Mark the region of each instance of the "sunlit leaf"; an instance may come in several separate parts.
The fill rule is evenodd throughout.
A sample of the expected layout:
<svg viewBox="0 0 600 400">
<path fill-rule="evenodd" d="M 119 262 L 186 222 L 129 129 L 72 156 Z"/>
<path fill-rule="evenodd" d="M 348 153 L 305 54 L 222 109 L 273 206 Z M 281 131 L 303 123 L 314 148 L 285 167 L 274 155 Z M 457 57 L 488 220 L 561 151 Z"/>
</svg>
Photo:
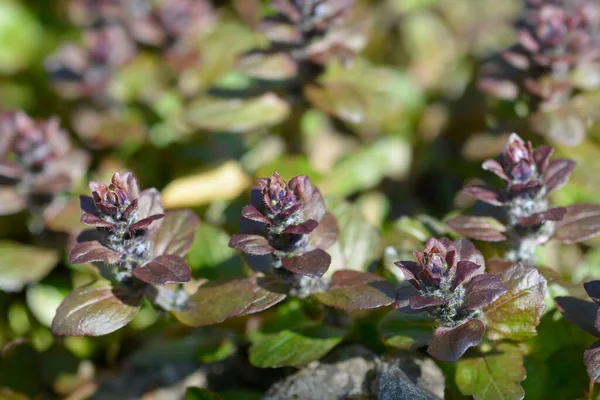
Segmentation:
<svg viewBox="0 0 600 400">
<path fill-rule="evenodd" d="M 449 362 L 454 362 L 460 358 L 470 347 L 475 346 L 481 341 L 485 330 L 484 324 L 479 320 L 470 320 L 454 327 L 439 327 L 434 333 L 427 350 L 429 354 L 438 359 Z"/>
<path fill-rule="evenodd" d="M 502 223 L 491 217 L 482 217 L 461 215 L 448 220 L 447 224 L 458 233 L 471 238 L 479 240 L 494 242 L 506 240 L 506 236 L 502 233 L 506 231 L 506 227 Z"/>
<path fill-rule="evenodd" d="M 213 282 L 201 286 L 196 293 L 191 296 L 188 302 L 187 308 L 183 311 L 173 313 L 178 320 L 187 325 L 196 327 L 216 324 L 240 314 L 252 304 L 254 297 L 254 293 L 251 283 L 247 280 L 233 280 L 228 282 Z"/>
<path fill-rule="evenodd" d="M 152 238 L 153 246 L 153 256 L 166 255 L 176 255 L 183 258 L 194 241 L 195 230 L 200 222 L 196 214 L 189 210 L 169 211 L 161 221 L 161 225 L 153 234 Z"/>
<path fill-rule="evenodd" d="M 265 335 L 256 340 L 252 345 L 249 352 L 250 362 L 254 365 L 262 368 L 288 366 L 302 366 L 319 359 L 340 343 L 344 335 L 344 331 L 340 329 L 322 325 L 305 328 L 301 328 L 292 330 L 285 330 L 278 333 Z"/>
<path fill-rule="evenodd" d="M 7 215 L 16 213 L 21 211 L 26 208 L 27 204 L 27 200 L 17 192 L 16 187 L 7 186 L 5 187 L 0 187 L 0 215 Z"/>
<path fill-rule="evenodd" d="M 59 252 L 54 250 L 25 245 L 10 241 L 0 241 L 0 290 L 12 292 L 21 290 L 26 284 L 36 282 L 44 278 L 57 263 L 59 259 Z"/>
<path fill-rule="evenodd" d="M 526 378 L 526 371 L 524 367 L 524 355 L 516 345 L 508 343 L 501 343 L 491 352 L 481 356 L 463 358 L 457 362 L 456 382 L 463 395 L 471 395 L 477 400 L 514 400 L 522 399 L 525 394 L 520 384 Z"/>
<path fill-rule="evenodd" d="M 173 255 L 163 255 L 153 259 L 149 262 L 133 269 L 133 275 L 144 282 L 154 285 L 163 285 L 169 283 L 182 283 L 189 282 L 191 278 L 191 271 L 185 260 L 181 257 Z"/>
<path fill-rule="evenodd" d="M 252 303 L 241 315 L 247 315 L 263 311 L 279 303 L 285 299 L 291 287 L 291 285 L 276 278 L 271 276 L 254 275 L 250 278 L 254 294 L 254 299 Z"/>
<path fill-rule="evenodd" d="M 564 243 L 577 243 L 592 238 L 600 233 L 600 205 L 592 204 L 579 204 L 566 207 L 567 211 L 563 219 L 555 224 L 555 231 L 553 238 Z"/>
<path fill-rule="evenodd" d="M 50 327 L 56 311 L 65 297 L 55 286 L 47 284 L 36 284 L 27 288 L 26 297 L 28 307 L 31 312 L 39 322 L 48 327 Z"/>
<path fill-rule="evenodd" d="M 129 295 L 121 290 L 110 286 L 105 282 L 96 282 L 73 290 L 63 301 L 59 307 L 52 323 L 52 331 L 54 335 L 75 336 L 101 336 L 115 331 L 126 325 L 136 316 L 141 304 L 141 297 Z"/>
<path fill-rule="evenodd" d="M 544 298 L 546 294 L 547 286 L 546 280 L 536 268 L 525 266 L 521 264 L 516 264 L 498 276 L 509 290 L 484 310 L 487 332 L 487 337 L 493 340 L 524 340 L 534 336 L 545 306 Z"/>
</svg>

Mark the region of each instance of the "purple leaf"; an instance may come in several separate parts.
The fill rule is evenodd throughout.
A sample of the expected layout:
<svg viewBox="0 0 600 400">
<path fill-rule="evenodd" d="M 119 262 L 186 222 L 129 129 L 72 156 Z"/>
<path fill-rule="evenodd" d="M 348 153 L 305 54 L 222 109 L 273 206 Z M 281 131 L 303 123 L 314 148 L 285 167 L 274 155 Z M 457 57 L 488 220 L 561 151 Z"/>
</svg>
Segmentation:
<svg viewBox="0 0 600 400">
<path fill-rule="evenodd" d="M 493 242 L 503 241 L 506 240 L 506 236 L 502 232 L 506 232 L 506 227 L 494 218 L 488 217 L 464 216 L 461 215 L 453 218 L 447 222 L 447 225 L 460 234 L 479 240 Z"/>
<path fill-rule="evenodd" d="M 548 192 L 555 190 L 560 188 L 566 184 L 576 164 L 573 160 L 563 159 L 552 160 L 548 165 L 544 175 L 544 183 Z"/>
<path fill-rule="evenodd" d="M 165 214 L 162 204 L 160 192 L 154 188 L 143 190 L 139 195 L 138 202 L 138 214 L 141 219 L 143 219 L 156 214 Z M 129 196 L 132 198 L 136 198 L 137 197 Z"/>
<path fill-rule="evenodd" d="M 474 277 L 464 286 L 466 294 L 463 305 L 463 309 L 472 310 L 483 309 L 507 292 L 507 288 L 497 276 L 490 274 L 482 274 Z"/>
<path fill-rule="evenodd" d="M 20 166 L 6 162 L 0 161 L 0 177 L 11 179 L 19 179 L 22 175 L 24 171 L 23 170 Z"/>
<path fill-rule="evenodd" d="M 245 253 L 253 255 L 264 255 L 273 253 L 275 250 L 269 243 L 265 237 L 257 235 L 241 234 L 236 234 L 231 237 L 229 243 L 229 247 L 234 249 L 239 250 Z"/>
<path fill-rule="evenodd" d="M 259 222 L 264 223 L 268 225 L 271 225 L 271 221 L 265 216 L 256 209 L 257 208 L 251 205 L 247 205 L 249 206 L 244 207 L 242 211 L 242 216 L 248 219 Z"/>
<path fill-rule="evenodd" d="M 589 297 L 598 305 L 600 305 L 600 280 L 595 280 L 597 281 L 592 281 L 585 283 L 584 284 L 584 288 L 586 291 Z"/>
<path fill-rule="evenodd" d="M 93 214 L 97 212 L 97 210 L 95 202 L 93 198 L 89 196 L 81 195 L 80 198 L 80 207 L 84 212 Z"/>
<path fill-rule="evenodd" d="M 116 227 L 111 223 L 103 220 L 97 216 L 91 213 L 85 213 L 81 215 L 80 221 L 81 223 L 90 226 L 94 226 L 100 228 L 108 228 L 113 229 Z"/>
<path fill-rule="evenodd" d="M 533 154 L 536 165 L 540 173 L 544 174 L 548 166 L 550 158 L 554 151 L 553 147 L 545 145 L 543 145 L 536 148 Z"/>
<path fill-rule="evenodd" d="M 484 271 L 484 267 L 473 262 L 465 260 L 462 260 L 457 263 L 455 276 L 453 284 L 451 289 L 454 289 L 463 283 L 474 277 L 474 276 L 482 274 Z"/>
<path fill-rule="evenodd" d="M 296 234 L 308 234 L 315 230 L 319 224 L 316 220 L 310 219 L 298 225 L 292 225 L 288 227 L 284 230 L 285 233 Z"/>
<path fill-rule="evenodd" d="M 458 259 L 473 262 L 481 266 L 483 273 L 485 269 L 485 261 L 483 256 L 480 251 L 476 249 L 473 243 L 467 239 L 463 238 L 455 240 L 454 244 L 458 257 Z"/>
<path fill-rule="evenodd" d="M 139 279 L 147 283 L 154 285 L 163 285 L 169 283 L 182 283 L 189 282 L 191 278 L 191 269 L 183 258 L 175 255 L 162 255 L 143 265 L 133 269 L 133 274 Z"/>
<path fill-rule="evenodd" d="M 217 324 L 227 319 L 239 315 L 247 309 L 253 304 L 254 296 L 253 288 L 251 282 L 247 279 L 242 280 L 235 280 L 224 282 L 211 282 L 201 286 L 196 293 L 191 296 L 188 302 L 186 310 L 172 313 L 180 322 L 190 326 L 197 327 Z"/>
<path fill-rule="evenodd" d="M 133 213 L 136 209 L 137 211 L 139 199 L 133 199 L 122 214 L 124 218 L 128 218 L 132 212 Z M 158 213 L 162 215 L 164 214 L 160 213 Z"/>
<path fill-rule="evenodd" d="M 553 208 L 549 210 L 542 212 L 533 214 L 528 217 L 522 217 L 518 219 L 518 223 L 522 226 L 531 226 L 538 225 L 546 221 L 559 221 L 564 218 L 567 211 L 567 209 L 563 207 Z"/>
<path fill-rule="evenodd" d="M 427 298 L 423 296 L 412 296 L 409 300 L 409 307 L 413 310 L 421 312 L 425 311 L 429 311 L 434 308 L 440 306 L 447 304 L 447 300 L 432 298 Z"/>
<path fill-rule="evenodd" d="M 594 336 L 600 337 L 600 333 L 595 327 L 598 309 L 598 308 L 594 303 L 573 297 L 555 297 L 555 303 L 557 308 L 566 319 L 573 324 Z"/>
<path fill-rule="evenodd" d="M 72 264 L 81 264 L 91 262 L 103 262 L 107 264 L 115 264 L 120 261 L 122 254 L 109 249 L 105 247 L 97 241 L 89 241 L 76 244 L 71 251 L 69 255 L 69 262 Z"/>
<path fill-rule="evenodd" d="M 487 336 L 492 340 L 512 340 L 521 341 L 533 337 L 536 333 L 536 329 L 545 308 L 544 298 L 546 294 L 547 284 L 545 279 L 536 268 L 531 267 L 520 264 L 515 264 L 498 276 L 508 291 L 501 296 L 484 310 L 488 333 Z"/>
<path fill-rule="evenodd" d="M 141 220 L 137 222 L 130 227 L 131 232 L 147 228 L 153 222 L 160 219 L 164 218 L 166 216 L 163 214 L 155 214 Z"/>
<path fill-rule="evenodd" d="M 152 232 L 153 252 L 154 256 L 166 254 L 176 255 L 182 257 L 186 254 L 193 242 L 196 229 L 200 222 L 196 214 L 190 210 L 181 210 L 177 211 L 167 212 L 159 227 Z"/>
<path fill-rule="evenodd" d="M 600 382 L 600 341 L 597 341 L 587 348 L 584 353 L 584 362 L 586 366 L 589 378 L 597 383 Z"/>
<path fill-rule="evenodd" d="M 578 243 L 594 237 L 600 233 L 600 205 L 592 204 L 578 204 L 566 207 L 567 211 L 563 219 L 555 224 L 555 231 L 553 238 L 561 242 L 569 244 Z"/>
<path fill-rule="evenodd" d="M 481 340 L 485 331 L 484 324 L 479 320 L 471 320 L 453 328 L 440 327 L 434 333 L 433 338 L 428 347 L 427 352 L 434 357 L 440 360 L 450 362 L 454 362 L 460 358 L 465 352 L 469 348 L 478 344 Z"/>
<path fill-rule="evenodd" d="M 9 187 L 0 187 L 0 215 L 8 215 L 17 213 L 23 210 L 27 207 L 27 198 L 19 194 L 15 187 Z"/>
<path fill-rule="evenodd" d="M 338 239 L 340 231 L 338 224 L 336 219 L 331 213 L 327 212 L 320 221 L 317 227 L 311 234 L 309 238 L 310 241 L 314 247 L 323 249 L 327 249 L 333 245 Z"/>
<path fill-rule="evenodd" d="M 321 278 L 328 269 L 331 262 L 331 257 L 328 253 L 321 249 L 316 249 L 301 255 L 289 258 L 282 258 L 282 264 L 284 268 L 296 274 L 305 275 L 314 278 Z"/>
<path fill-rule="evenodd" d="M 285 299 L 291 288 L 291 285 L 273 276 L 265 276 L 255 275 L 249 278 L 254 294 L 254 299 L 249 307 L 244 310 L 240 315 L 247 315 L 263 311 L 279 303 Z"/>
<path fill-rule="evenodd" d="M 502 166 L 498 161 L 491 159 L 490 160 L 486 160 L 482 165 L 482 169 L 492 172 L 502 179 L 506 181 L 506 182 L 510 182 L 510 178 L 506 175 Z"/>
<path fill-rule="evenodd" d="M 113 332 L 128 324 L 136 315 L 140 307 L 141 297 L 128 295 L 117 288 L 113 288 L 104 284 L 93 283 L 74 290 L 62 301 L 52 322 L 52 331 L 53 335 L 76 336 L 99 336 Z"/>
<path fill-rule="evenodd" d="M 419 289 L 420 285 L 418 278 L 423 270 L 423 267 L 419 263 L 411 261 L 399 261 L 394 264 L 402 269 L 401 270 L 409 283 L 417 289 Z"/>
<path fill-rule="evenodd" d="M 329 306 L 349 310 L 371 309 L 389 305 L 395 302 L 395 291 L 393 285 L 383 278 L 373 274 L 349 270 L 336 271 L 332 279 L 331 287 L 325 292 L 315 294 L 315 297 L 322 303 Z"/>
<path fill-rule="evenodd" d="M 477 199 L 485 202 L 490 204 L 498 206 L 505 203 L 500 199 L 500 193 L 492 189 L 483 186 L 475 185 L 471 185 L 473 186 L 468 186 L 463 189 L 462 192 Z"/>
</svg>

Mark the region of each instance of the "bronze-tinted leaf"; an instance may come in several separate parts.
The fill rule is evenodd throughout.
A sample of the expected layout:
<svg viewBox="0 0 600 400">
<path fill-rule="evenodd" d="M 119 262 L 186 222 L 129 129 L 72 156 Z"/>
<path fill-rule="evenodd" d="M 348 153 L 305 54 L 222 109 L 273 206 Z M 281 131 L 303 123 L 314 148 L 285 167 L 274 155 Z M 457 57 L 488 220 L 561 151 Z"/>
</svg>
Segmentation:
<svg viewBox="0 0 600 400">
<path fill-rule="evenodd" d="M 546 294 L 547 284 L 545 279 L 536 268 L 531 267 L 520 264 L 516 264 L 499 275 L 500 279 L 509 290 L 485 309 L 485 319 L 488 332 L 487 337 L 493 340 L 524 340 L 536 335 L 537 326 L 545 308 L 544 298 Z"/>
<path fill-rule="evenodd" d="M 600 341 L 597 341 L 587 348 L 584 354 L 584 362 L 586 366 L 589 378 L 595 382 L 600 382 Z"/>
<path fill-rule="evenodd" d="M 510 182 L 510 178 L 506 175 L 502 166 L 498 161 L 491 159 L 490 160 L 486 160 L 482 165 L 482 169 L 492 172 L 502 179 L 506 181 L 506 182 Z"/>
<path fill-rule="evenodd" d="M 311 234 L 309 238 L 311 242 L 315 247 L 323 249 L 327 249 L 333 245 L 338 239 L 340 231 L 336 218 L 330 213 L 328 211 L 323 217 L 319 223 L 317 227 Z"/>
<path fill-rule="evenodd" d="M 457 287 L 461 284 L 468 281 L 472 278 L 483 273 L 484 268 L 480 265 L 470 261 L 466 260 L 462 260 L 457 263 L 456 267 L 456 271 L 454 281 L 452 285 L 453 289 Z"/>
<path fill-rule="evenodd" d="M 75 336 L 98 336 L 107 334 L 117 330 L 129 323 L 136 315 L 140 307 L 141 297 L 131 296 L 104 283 L 93 283 L 74 290 L 63 300 L 52 323 L 52 331 L 54 335 Z"/>
<path fill-rule="evenodd" d="M 592 204 L 578 204 L 566 207 L 567 211 L 563 219 L 556 223 L 553 238 L 561 242 L 569 244 L 581 242 L 600 234 L 600 205 Z"/>
<path fill-rule="evenodd" d="M 477 199 L 493 205 L 501 206 L 504 202 L 501 200 L 500 193 L 495 190 L 482 186 L 476 185 L 468 186 L 463 189 L 462 192 Z"/>
<path fill-rule="evenodd" d="M 254 275 L 250 279 L 254 293 L 254 299 L 251 305 L 239 315 L 247 315 L 263 311 L 284 300 L 287 296 L 287 294 L 291 288 L 291 285 L 276 278 L 278 277 Z"/>
<path fill-rule="evenodd" d="M 395 291 L 393 285 L 383 278 L 373 274 L 365 273 L 349 270 L 336 271 L 332 278 L 331 286 L 326 292 L 318 293 L 314 295 L 317 300 L 326 305 L 333 307 L 349 310 L 371 309 L 380 307 L 390 305 L 395 301 Z"/>
<path fill-rule="evenodd" d="M 426 311 L 432 310 L 433 308 L 441 306 L 449 303 L 445 300 L 437 298 L 427 298 L 423 296 L 412 296 L 409 300 L 409 307 L 413 310 L 421 312 Z"/>
<path fill-rule="evenodd" d="M 27 205 L 27 199 L 19 194 L 15 187 L 0 187 L 0 215 L 8 215 L 17 213 L 25 209 Z"/>
<path fill-rule="evenodd" d="M 464 285 L 465 289 L 465 297 L 463 307 L 468 310 L 473 310 L 482 309 L 492 303 L 501 296 L 508 290 L 502 282 L 497 276 L 490 274 L 482 274 L 474 277 Z"/>
<path fill-rule="evenodd" d="M 194 240 L 195 231 L 200 221 L 197 215 L 190 210 L 182 210 L 178 211 L 167 212 L 164 218 L 160 223 L 160 227 L 153 232 L 151 239 L 153 243 L 153 255 L 157 256 L 165 254 L 170 255 L 176 255 L 182 257 L 187 253 Z"/>
<path fill-rule="evenodd" d="M 497 220 L 490 217 L 467 216 L 461 215 L 448 220 L 446 224 L 457 232 L 468 237 L 484 241 L 494 242 L 506 240 L 506 236 L 502 233 L 506 231 L 506 227 Z"/>
<path fill-rule="evenodd" d="M 141 266 L 133 269 L 133 274 L 139 279 L 147 283 L 154 285 L 163 285 L 169 283 L 180 283 L 189 282 L 191 278 L 191 272 L 190 268 L 184 259 L 175 255 L 162 255 Z"/>
<path fill-rule="evenodd" d="M 328 253 L 321 249 L 316 249 L 301 255 L 289 258 L 282 258 L 282 264 L 284 268 L 294 273 L 308 276 L 314 278 L 320 278 L 327 270 L 331 262 L 331 257 Z"/>
<path fill-rule="evenodd" d="M 264 255 L 273 253 L 275 250 L 269 243 L 265 237 L 258 235 L 240 234 L 236 234 L 231 237 L 229 244 L 230 247 L 251 255 Z"/>
<path fill-rule="evenodd" d="M 285 233 L 296 234 L 308 234 L 315 230 L 318 226 L 318 222 L 316 220 L 310 219 L 298 225 L 292 225 L 288 227 L 284 230 Z"/>
<path fill-rule="evenodd" d="M 5 161 L 0 161 L 0 177 L 11 179 L 16 179 L 20 178 L 24 171 L 19 165 L 10 163 Z"/>
<path fill-rule="evenodd" d="M 134 231 L 144 229 L 146 228 L 155 221 L 164 218 L 165 214 L 155 214 L 141 220 L 135 223 L 130 227 L 130 231 Z"/>
<path fill-rule="evenodd" d="M 523 226 L 532 226 L 540 224 L 546 221 L 559 221 L 566 215 L 567 209 L 563 207 L 553 208 L 544 212 L 536 213 L 528 217 L 523 217 L 518 219 L 518 223 Z"/>
<path fill-rule="evenodd" d="M 261 213 L 254 206 L 248 205 L 242 210 L 242 216 L 248 219 L 255 221 L 264 223 L 268 225 L 271 225 L 271 221 L 265 216 Z"/>
<path fill-rule="evenodd" d="M 181 322 L 187 325 L 196 327 L 216 324 L 240 314 L 253 304 L 254 297 L 254 293 L 252 285 L 250 281 L 246 279 L 244 280 L 234 280 L 226 282 L 211 282 L 200 287 L 196 293 L 191 296 L 187 304 L 187 308 L 182 311 L 173 312 L 174 316 Z"/>
<path fill-rule="evenodd" d="M 122 254 L 109 249 L 105 247 L 97 241 L 89 241 L 85 242 L 79 243 L 74 246 L 69 255 L 69 262 L 73 264 L 81 264 L 91 262 L 103 262 L 107 264 L 115 264 L 120 261 Z"/>
<path fill-rule="evenodd" d="M 575 161 L 566 159 L 558 159 L 550 161 L 544 174 L 544 181 L 546 188 L 549 192 L 560 188 L 566 184 L 576 164 Z"/>
<path fill-rule="evenodd" d="M 427 352 L 434 357 L 446 362 L 455 362 L 464 354 L 467 349 L 478 344 L 481 340 L 485 331 L 484 324 L 479 320 L 471 320 L 453 328 L 440 327 L 434 332 L 433 337 L 428 347 Z"/>
<path fill-rule="evenodd" d="M 149 217 L 156 214 L 164 214 L 164 210 L 162 205 L 161 196 L 160 192 L 154 188 L 150 188 L 152 189 L 147 189 L 141 192 L 137 202 L 138 215 L 142 219 Z"/>
<path fill-rule="evenodd" d="M 101 228 L 115 228 L 115 226 L 111 223 L 103 220 L 97 216 L 91 213 L 86 212 L 81 216 L 80 221 L 81 223 L 89 226 L 93 226 Z"/>
<path fill-rule="evenodd" d="M 544 174 L 548 166 L 550 158 L 554 151 L 554 147 L 543 145 L 538 147 L 534 150 L 533 155 L 536 165 L 539 171 Z"/>
</svg>

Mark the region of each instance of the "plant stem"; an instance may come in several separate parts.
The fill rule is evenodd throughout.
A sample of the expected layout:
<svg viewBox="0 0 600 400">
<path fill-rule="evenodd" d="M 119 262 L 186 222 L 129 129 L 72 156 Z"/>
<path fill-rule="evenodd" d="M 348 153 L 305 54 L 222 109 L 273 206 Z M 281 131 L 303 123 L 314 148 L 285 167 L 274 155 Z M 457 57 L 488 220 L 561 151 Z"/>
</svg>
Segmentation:
<svg viewBox="0 0 600 400">
<path fill-rule="evenodd" d="M 588 400 L 592 400 L 593 399 L 594 387 L 595 383 L 593 379 L 590 379 L 590 382 L 588 392 Z"/>
</svg>

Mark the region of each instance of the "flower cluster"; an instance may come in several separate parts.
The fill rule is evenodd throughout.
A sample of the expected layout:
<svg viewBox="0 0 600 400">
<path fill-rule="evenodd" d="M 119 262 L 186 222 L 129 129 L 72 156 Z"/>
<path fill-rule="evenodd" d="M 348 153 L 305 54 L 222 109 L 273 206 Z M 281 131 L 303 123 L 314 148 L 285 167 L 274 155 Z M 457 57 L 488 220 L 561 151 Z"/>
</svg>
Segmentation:
<svg viewBox="0 0 600 400">
<path fill-rule="evenodd" d="M 414 288 L 418 290 L 419 294 L 411 297 L 401 311 L 410 312 L 427 312 L 441 325 L 435 332 L 427 350 L 433 356 L 445 361 L 456 361 L 470 347 L 478 344 L 483 336 L 485 329 L 481 316 L 483 309 L 507 292 L 507 288 L 497 276 L 485 273 L 484 258 L 468 240 L 462 239 L 453 242 L 446 238 L 439 239 L 431 238 L 426 243 L 423 252 L 413 252 L 417 262 L 409 261 L 401 261 L 396 263 Z"/>
<path fill-rule="evenodd" d="M 519 99 L 525 101 L 534 116 L 532 122 L 535 128 L 541 132 L 549 127 L 543 125 L 543 113 L 549 111 L 558 112 L 561 107 L 565 113 L 565 107 L 579 90 L 596 90 L 600 88 L 600 82 L 597 72 L 600 66 L 600 36 L 598 32 L 600 28 L 600 8 L 597 2 L 586 0 L 567 1 L 563 0 L 528 0 L 522 20 L 518 24 L 518 44 L 501 53 L 501 57 L 484 66 L 478 85 L 483 91 L 501 99 L 510 100 Z"/>
<path fill-rule="evenodd" d="M 275 172 L 272 177 L 258 180 L 258 185 L 252 190 L 251 205 L 246 206 L 241 213 L 243 217 L 241 227 L 242 233 L 234 235 L 229 243 L 230 247 L 240 250 L 249 255 L 248 261 L 255 270 L 263 271 L 267 268 L 284 269 L 292 273 L 291 276 L 298 275 L 319 278 L 328 270 L 332 258 L 325 250 L 337 240 L 338 228 L 335 218 L 326 211 L 323 198 L 319 190 L 313 186 L 307 176 L 301 175 L 292 178 L 288 183 Z M 270 256 L 266 259 L 252 256 Z"/>
<path fill-rule="evenodd" d="M 75 180 L 84 174 L 88 165 L 89 159 L 86 153 L 72 148 L 68 134 L 59 127 L 59 120 L 55 118 L 45 121 L 35 121 L 23 112 L 5 113 L 0 116 L 0 215 L 15 213 L 27 208 L 34 209 L 45 206 L 51 202 L 56 195 L 70 190 Z"/>
<path fill-rule="evenodd" d="M 534 149 L 531 142 L 525 142 L 514 132 L 509 138 L 498 160 L 486 160 L 482 165 L 483 169 L 494 173 L 504 181 L 503 187 L 498 190 L 486 186 L 472 185 L 464 188 L 463 192 L 484 202 L 501 208 L 500 218 L 502 222 L 490 218 L 459 216 L 448 221 L 448 225 L 463 235 L 485 241 L 498 242 L 507 240 L 510 248 L 505 257 L 508 261 L 521 261 L 527 264 L 533 264 L 535 248 L 553 238 L 569 243 L 585 240 L 600 233 L 600 227 L 587 223 L 585 213 L 597 207 L 593 205 L 575 205 L 567 207 L 551 208 L 547 195 L 566 184 L 576 163 L 567 159 L 550 159 L 554 148 L 545 145 Z"/>
<path fill-rule="evenodd" d="M 73 0 L 70 5 L 71 13 L 76 21 L 86 26 L 82 44 L 66 43 L 47 59 L 46 68 L 58 90 L 64 95 L 70 97 L 87 97 L 101 94 L 106 88 L 115 72 L 121 67 L 134 58 L 143 47 L 151 48 L 164 52 L 164 57 L 178 64 L 178 60 L 194 57 L 193 40 L 211 25 L 214 17 L 210 4 L 203 0 L 170 0 L 155 4 L 149 1 L 130 2 L 119 0 L 99 1 Z"/>
</svg>

